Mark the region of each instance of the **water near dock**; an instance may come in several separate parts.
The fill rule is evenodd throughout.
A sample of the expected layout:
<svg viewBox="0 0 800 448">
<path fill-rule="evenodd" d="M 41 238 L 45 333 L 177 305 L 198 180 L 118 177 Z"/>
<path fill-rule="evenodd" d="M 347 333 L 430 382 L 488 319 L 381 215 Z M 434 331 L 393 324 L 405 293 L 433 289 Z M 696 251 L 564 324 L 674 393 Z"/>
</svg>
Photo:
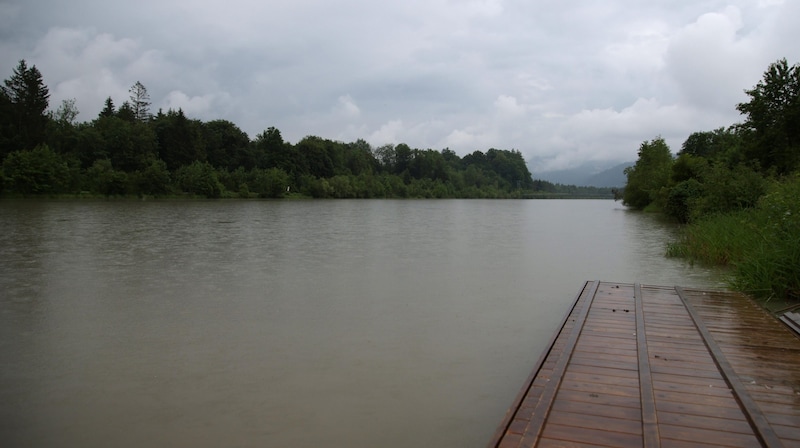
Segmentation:
<svg viewBox="0 0 800 448">
<path fill-rule="evenodd" d="M 714 273 L 664 257 L 664 243 L 676 229 L 651 215 L 631 212 L 613 201 L 553 200 L 504 201 L 460 200 L 424 201 L 362 200 L 354 201 L 0 201 L 0 441 L 2 446 L 59 447 L 226 446 L 456 447 L 485 446 L 570 305 L 579 284 L 597 278 L 665 285 L 716 286 L 720 280 Z"/>
</svg>

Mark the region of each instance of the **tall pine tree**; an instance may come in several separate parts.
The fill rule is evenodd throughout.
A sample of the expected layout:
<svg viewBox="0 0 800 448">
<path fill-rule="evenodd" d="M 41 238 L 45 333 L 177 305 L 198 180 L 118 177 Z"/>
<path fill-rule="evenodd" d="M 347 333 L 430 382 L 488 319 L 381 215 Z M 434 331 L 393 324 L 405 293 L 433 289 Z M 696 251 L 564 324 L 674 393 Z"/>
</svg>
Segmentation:
<svg viewBox="0 0 800 448">
<path fill-rule="evenodd" d="M 49 103 L 49 92 L 38 69 L 34 66 L 28 67 L 25 60 L 21 60 L 10 78 L 4 81 L 4 85 L 0 89 L 2 93 L 2 103 L 5 109 L 4 114 L 8 116 L 9 125 L 3 129 L 4 143 L 8 144 L 10 150 L 26 150 L 31 149 L 45 140 L 45 130 L 47 122 L 46 110 Z"/>
</svg>

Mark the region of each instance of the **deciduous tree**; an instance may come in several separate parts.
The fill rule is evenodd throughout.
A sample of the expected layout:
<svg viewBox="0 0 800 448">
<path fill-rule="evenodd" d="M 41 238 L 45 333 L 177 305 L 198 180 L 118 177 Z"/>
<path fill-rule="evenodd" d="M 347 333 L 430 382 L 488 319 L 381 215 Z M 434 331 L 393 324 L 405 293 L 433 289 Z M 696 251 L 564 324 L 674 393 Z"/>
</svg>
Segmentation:
<svg viewBox="0 0 800 448">
<path fill-rule="evenodd" d="M 764 169 L 774 168 L 778 173 L 787 173 L 800 167 L 800 65 L 789 66 L 785 58 L 770 65 L 763 77 L 754 88 L 745 91 L 750 98 L 749 102 L 737 104 L 737 109 L 747 117 L 742 126 L 751 131 L 751 141 L 748 149 L 750 157 L 758 160 Z"/>
<path fill-rule="evenodd" d="M 670 175 L 673 159 L 668 146 L 663 138 L 659 136 L 651 141 L 646 141 L 641 144 L 638 154 L 639 158 L 634 166 L 625 169 L 627 181 L 623 198 L 623 203 L 635 208 L 643 209 L 658 199 L 662 189 L 669 185 Z"/>
</svg>

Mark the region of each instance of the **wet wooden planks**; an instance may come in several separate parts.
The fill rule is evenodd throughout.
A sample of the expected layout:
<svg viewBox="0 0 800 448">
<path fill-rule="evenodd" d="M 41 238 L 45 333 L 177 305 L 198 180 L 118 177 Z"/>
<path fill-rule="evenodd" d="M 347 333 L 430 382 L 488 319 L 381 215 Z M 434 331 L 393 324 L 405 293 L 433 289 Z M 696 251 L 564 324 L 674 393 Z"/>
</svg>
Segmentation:
<svg viewBox="0 0 800 448">
<path fill-rule="evenodd" d="M 489 445 L 494 447 L 603 446 L 689 447 L 706 446 L 800 446 L 800 338 L 743 295 L 726 292 L 588 281 L 579 293 L 562 326 L 543 355 Z"/>
</svg>

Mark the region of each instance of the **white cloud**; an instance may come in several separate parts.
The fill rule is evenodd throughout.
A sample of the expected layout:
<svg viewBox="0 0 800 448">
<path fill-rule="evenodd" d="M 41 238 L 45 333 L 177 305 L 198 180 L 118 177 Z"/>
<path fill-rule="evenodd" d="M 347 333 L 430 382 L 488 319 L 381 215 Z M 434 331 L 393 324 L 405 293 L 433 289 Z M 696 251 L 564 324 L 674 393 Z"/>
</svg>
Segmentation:
<svg viewBox="0 0 800 448">
<path fill-rule="evenodd" d="M 677 82 L 684 96 L 685 101 L 704 109 L 715 109 L 733 106 L 737 101 L 742 99 L 740 92 L 751 84 L 753 76 L 766 68 L 758 65 L 758 44 L 749 36 L 740 36 L 739 32 L 743 26 L 741 11 L 732 5 L 719 12 L 708 13 L 701 16 L 694 22 L 679 30 L 671 41 L 667 56 L 669 71 Z"/>
<path fill-rule="evenodd" d="M 476 136 L 464 130 L 456 129 L 446 136 L 444 140 L 444 146 L 449 148 L 450 147 L 454 147 L 463 148 L 477 145 L 476 144 Z"/>
<path fill-rule="evenodd" d="M 499 95 L 494 103 L 494 107 L 501 116 L 516 116 L 525 114 L 527 108 L 523 105 L 520 105 L 515 97 L 507 95 Z"/>
<path fill-rule="evenodd" d="M 642 2 L 630 0 L 555 2 L 529 2 L 518 0 L 344 0 L 337 2 L 298 0 L 291 2 L 233 0 L 223 3 L 183 0 L 122 3 L 111 9 L 101 0 L 84 0 L 65 6 L 60 2 L 11 0 L 0 5 L 0 71 L 7 77 L 20 58 L 38 65 L 51 91 L 52 108 L 66 98 L 76 98 L 82 119 L 92 119 L 110 95 L 117 105 L 128 98 L 128 88 L 138 80 L 147 87 L 154 107 L 181 108 L 192 118 L 231 120 L 252 136 L 275 125 L 289 142 L 310 135 L 339 139 L 364 138 L 374 145 L 404 142 L 413 147 L 440 149 L 447 146 L 461 154 L 491 148 L 520 149 L 527 158 L 547 158 L 560 165 L 588 159 L 635 159 L 639 143 L 660 134 L 677 146 L 692 132 L 731 124 L 740 119 L 734 104 L 743 100 L 743 90 L 754 86 L 769 63 L 784 56 L 792 63 L 800 62 L 800 29 L 795 23 L 800 13 L 800 2 L 725 0 Z"/>
<path fill-rule="evenodd" d="M 397 144 L 402 142 L 402 134 L 405 129 L 402 120 L 390 120 L 382 125 L 368 136 L 367 141 L 374 146 L 379 146 L 385 144 Z"/>
<path fill-rule="evenodd" d="M 337 113 L 351 119 L 356 118 L 360 115 L 360 108 L 356 104 L 350 95 L 344 95 L 339 97 L 336 109 Z"/>
<path fill-rule="evenodd" d="M 204 117 L 208 116 L 214 102 L 214 95 L 209 94 L 200 96 L 192 96 L 192 97 L 181 91 L 177 90 L 168 93 L 164 102 L 164 108 L 168 110 L 170 109 L 175 110 L 182 109 L 187 116 Z"/>
</svg>

